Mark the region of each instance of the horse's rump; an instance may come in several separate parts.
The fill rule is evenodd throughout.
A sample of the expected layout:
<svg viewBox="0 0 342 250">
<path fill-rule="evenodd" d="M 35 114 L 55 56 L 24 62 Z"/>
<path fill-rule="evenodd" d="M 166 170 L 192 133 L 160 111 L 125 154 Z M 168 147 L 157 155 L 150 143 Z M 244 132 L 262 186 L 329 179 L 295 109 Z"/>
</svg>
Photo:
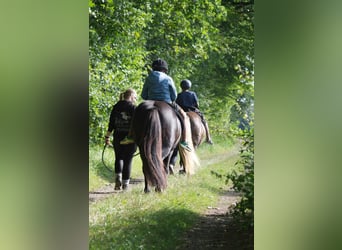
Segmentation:
<svg viewBox="0 0 342 250">
<path fill-rule="evenodd" d="M 144 101 L 136 108 L 134 117 L 133 118 L 133 130 L 134 138 L 139 148 L 143 166 L 143 170 L 146 183 L 156 187 L 156 190 L 161 190 L 166 188 L 167 184 L 166 178 L 168 165 L 170 157 L 178 143 L 180 138 L 181 132 L 180 124 L 172 108 L 167 103 L 160 101 Z"/>
<path fill-rule="evenodd" d="M 164 101 L 144 101 L 136 108 L 133 120 L 133 137 L 139 148 L 142 161 L 145 180 L 145 192 L 147 188 L 146 185 L 149 184 L 156 187 L 156 190 L 161 190 L 166 188 L 167 184 L 166 176 L 168 171 L 170 160 L 174 150 L 178 145 L 181 135 L 181 126 L 176 114 L 172 107 Z M 181 157 L 187 162 L 187 166 L 190 172 L 194 172 L 191 170 L 193 164 L 190 158 L 191 157 L 190 153 L 184 152 Z"/>
<path fill-rule="evenodd" d="M 197 148 L 203 141 L 205 137 L 205 128 L 201 118 L 196 112 L 192 111 L 185 112 L 189 118 L 191 127 L 192 136 L 192 140 L 194 148 Z"/>
<path fill-rule="evenodd" d="M 160 152 L 162 152 L 162 136 L 161 138 L 162 131 L 161 126 L 161 122 L 159 117 L 158 108 L 154 106 L 154 101 L 145 101 L 136 108 L 135 113 L 133 119 L 133 128 L 135 140 L 139 148 L 141 158 L 143 165 L 143 172 L 146 180 L 150 185 L 158 187 L 160 189 L 165 189 L 167 184 L 166 183 L 166 173 L 164 169 L 162 156 Z"/>
</svg>

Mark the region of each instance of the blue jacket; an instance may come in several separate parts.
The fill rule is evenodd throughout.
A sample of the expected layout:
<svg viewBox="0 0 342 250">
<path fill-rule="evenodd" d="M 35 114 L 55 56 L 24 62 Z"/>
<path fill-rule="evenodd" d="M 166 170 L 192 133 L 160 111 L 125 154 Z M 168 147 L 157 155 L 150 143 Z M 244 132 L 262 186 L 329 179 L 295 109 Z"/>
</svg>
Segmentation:
<svg viewBox="0 0 342 250">
<path fill-rule="evenodd" d="M 166 74 L 162 72 L 156 71 L 152 71 L 146 79 L 142 90 L 141 97 L 145 100 L 155 100 L 164 101 L 170 103 L 174 102 L 175 101 L 177 96 L 177 92 L 173 81 L 171 77 Z"/>
</svg>

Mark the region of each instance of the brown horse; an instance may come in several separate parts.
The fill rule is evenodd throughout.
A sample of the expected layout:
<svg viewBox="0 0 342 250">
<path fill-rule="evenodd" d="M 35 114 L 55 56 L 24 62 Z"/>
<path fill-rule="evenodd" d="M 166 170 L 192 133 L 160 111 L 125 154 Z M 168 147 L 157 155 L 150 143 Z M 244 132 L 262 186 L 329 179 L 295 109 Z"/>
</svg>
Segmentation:
<svg viewBox="0 0 342 250">
<path fill-rule="evenodd" d="M 182 129 L 181 124 L 175 112 L 171 106 L 165 102 L 161 101 L 153 101 L 149 100 L 141 103 L 136 109 L 132 121 L 133 137 L 137 145 L 138 145 L 143 166 L 143 171 L 145 179 L 145 186 L 144 191 L 149 192 L 149 185 L 154 186 L 156 191 L 163 191 L 167 186 L 167 175 L 169 172 L 169 164 L 174 151 L 178 146 L 181 136 Z M 198 164 L 198 159 L 194 151 L 189 152 L 180 147 L 179 148 L 181 158 L 184 164 L 185 170 L 189 174 L 193 173 L 195 165 Z M 190 130 L 190 122 L 185 120 L 185 124 Z M 186 137 L 187 141 L 192 140 Z"/>
<path fill-rule="evenodd" d="M 185 112 L 189 118 L 191 126 L 192 138 L 193 145 L 195 149 L 202 143 L 206 136 L 206 133 L 205 128 L 200 116 L 196 113 L 197 112 L 192 111 Z"/>
<path fill-rule="evenodd" d="M 196 149 L 197 149 L 200 144 L 202 143 L 206 136 L 206 133 L 205 128 L 200 116 L 196 113 L 196 112 L 192 111 L 185 112 L 189 118 L 191 128 L 192 138 L 192 142 L 195 150 Z M 176 148 L 173 153 L 170 163 L 170 168 L 173 174 L 173 167 L 175 166 L 177 159 L 178 149 Z M 182 158 L 180 160 L 180 172 L 182 173 L 186 173 L 186 169 L 184 168 Z"/>
</svg>

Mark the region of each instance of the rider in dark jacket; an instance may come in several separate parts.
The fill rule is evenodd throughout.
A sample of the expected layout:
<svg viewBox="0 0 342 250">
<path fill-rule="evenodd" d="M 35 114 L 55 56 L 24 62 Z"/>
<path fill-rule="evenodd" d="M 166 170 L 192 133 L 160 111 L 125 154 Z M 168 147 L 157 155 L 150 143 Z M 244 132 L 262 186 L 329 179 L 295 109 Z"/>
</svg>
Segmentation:
<svg viewBox="0 0 342 250">
<path fill-rule="evenodd" d="M 206 132 L 206 142 L 210 144 L 214 144 L 210 136 L 208 125 L 208 124 L 205 119 L 203 114 L 200 112 L 198 98 L 195 92 L 191 91 L 190 92 L 191 85 L 191 81 L 186 79 L 181 81 L 181 84 L 182 92 L 177 95 L 176 102 L 177 104 L 182 107 L 182 108 L 185 112 L 192 111 L 196 112 L 201 118 L 202 122 L 204 125 Z"/>
</svg>

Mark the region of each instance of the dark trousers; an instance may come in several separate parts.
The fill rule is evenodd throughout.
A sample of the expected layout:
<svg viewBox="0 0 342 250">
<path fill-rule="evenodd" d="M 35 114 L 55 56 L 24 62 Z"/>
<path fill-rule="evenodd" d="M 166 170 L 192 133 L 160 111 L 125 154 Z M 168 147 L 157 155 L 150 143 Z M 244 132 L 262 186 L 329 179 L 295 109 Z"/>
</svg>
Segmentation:
<svg viewBox="0 0 342 250">
<path fill-rule="evenodd" d="M 131 171 L 132 166 L 133 156 L 137 148 L 136 144 L 120 145 L 120 141 L 123 140 L 127 133 L 122 133 L 118 134 L 114 134 L 114 141 L 113 141 L 115 157 L 115 174 L 123 173 L 122 174 L 122 180 L 126 180 L 130 179 Z"/>
</svg>

